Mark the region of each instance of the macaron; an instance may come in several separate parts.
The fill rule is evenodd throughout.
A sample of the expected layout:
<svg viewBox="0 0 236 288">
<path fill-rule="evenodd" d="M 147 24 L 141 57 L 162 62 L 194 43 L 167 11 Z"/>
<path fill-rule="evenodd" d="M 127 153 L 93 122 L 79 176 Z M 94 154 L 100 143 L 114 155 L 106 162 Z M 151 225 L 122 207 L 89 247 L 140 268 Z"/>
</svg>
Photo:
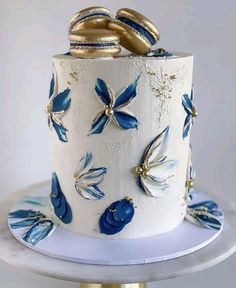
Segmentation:
<svg viewBox="0 0 236 288">
<path fill-rule="evenodd" d="M 121 49 L 119 43 L 120 36 L 113 31 L 102 29 L 89 29 L 87 30 L 83 30 L 73 33 L 69 34 L 70 46 L 70 52 L 73 56 L 83 58 L 92 58 L 109 57 L 113 57 L 119 54 Z"/>
<path fill-rule="evenodd" d="M 69 27 L 69 33 L 78 31 L 84 29 L 94 29 L 92 28 L 101 29 L 106 29 L 108 25 L 113 16 L 110 10 L 106 8 L 98 6 L 92 6 L 94 7 L 89 7 L 80 11 L 74 15 L 70 22 Z"/>
<path fill-rule="evenodd" d="M 116 19 L 109 22 L 108 27 L 110 29 L 117 32 L 120 36 L 120 43 L 123 47 L 132 52 L 138 54 L 143 55 L 149 52 L 152 46 L 156 44 L 160 38 L 160 35 L 155 25 L 147 18 L 143 15 L 136 11 L 128 8 L 123 8 L 118 10 L 116 15 Z"/>
</svg>

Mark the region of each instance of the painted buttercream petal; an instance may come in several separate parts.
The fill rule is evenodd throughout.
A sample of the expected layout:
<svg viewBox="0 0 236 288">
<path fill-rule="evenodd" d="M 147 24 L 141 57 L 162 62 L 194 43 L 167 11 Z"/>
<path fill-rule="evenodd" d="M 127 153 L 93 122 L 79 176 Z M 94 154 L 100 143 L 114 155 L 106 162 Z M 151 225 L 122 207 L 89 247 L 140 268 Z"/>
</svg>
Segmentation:
<svg viewBox="0 0 236 288">
<path fill-rule="evenodd" d="M 99 222 L 100 232 L 108 235 L 112 235 L 117 233 L 121 231 L 128 223 L 130 223 L 134 215 L 134 209 L 133 205 L 130 201 L 126 199 L 121 199 L 123 200 L 116 201 L 111 204 L 105 211 L 101 216 Z"/>
<path fill-rule="evenodd" d="M 186 218 L 187 220 L 194 224 L 201 226 L 205 227 L 203 228 L 214 229 L 219 230 L 221 228 L 222 224 L 221 220 L 214 216 L 210 214 L 206 215 L 201 215 L 189 214 L 187 211 Z"/>
<path fill-rule="evenodd" d="M 184 123 L 183 132 L 183 138 L 186 138 L 187 137 L 192 126 L 192 117 L 190 113 L 189 115 L 187 115 Z"/>
<path fill-rule="evenodd" d="M 97 168 L 91 169 L 85 174 L 81 177 L 80 182 L 83 186 L 92 186 L 97 185 L 103 181 L 104 175 L 107 171 L 108 170 L 104 167 L 100 167 L 102 168 Z"/>
<path fill-rule="evenodd" d="M 70 91 L 71 91 L 68 87 L 67 89 L 60 93 L 56 96 L 53 98 L 52 103 L 52 112 L 54 112 L 67 111 L 70 106 L 71 102 Z"/>
<path fill-rule="evenodd" d="M 133 204 L 132 204 L 126 199 L 124 199 L 120 201 L 115 205 L 114 218 L 115 220 L 119 222 L 120 221 L 122 225 L 122 218 L 125 224 L 129 223 L 132 219 L 134 215 L 134 209 Z"/>
<path fill-rule="evenodd" d="M 99 188 L 97 185 L 86 187 L 81 187 L 79 183 L 77 182 L 76 181 L 75 187 L 77 192 L 84 198 L 88 200 L 98 200 L 102 199 L 105 195 Z"/>
<path fill-rule="evenodd" d="M 103 132 L 106 127 L 109 123 L 111 118 L 106 115 L 104 109 L 102 112 L 98 113 L 98 114 L 93 121 L 92 124 L 91 128 L 89 132 L 89 135 L 95 134 L 99 134 Z"/>
<path fill-rule="evenodd" d="M 30 230 L 26 232 L 23 236 L 23 240 L 33 245 L 34 246 L 38 244 L 41 240 L 47 237 L 54 231 L 55 227 L 55 226 L 52 221 L 48 220 L 41 220 L 43 221 L 39 221 L 32 226 Z"/>
<path fill-rule="evenodd" d="M 193 104 L 195 100 L 194 93 L 194 89 L 192 86 L 190 98 L 192 102 Z"/>
<path fill-rule="evenodd" d="M 52 77 L 52 78 L 50 82 L 49 97 L 50 99 L 52 97 L 54 93 L 55 83 L 55 77 L 53 72 Z"/>
<path fill-rule="evenodd" d="M 148 146 L 144 154 L 144 159 L 143 163 L 147 165 L 152 165 L 164 160 L 165 158 L 165 154 L 167 150 L 168 146 L 169 138 L 169 126 L 167 126 Z"/>
<path fill-rule="evenodd" d="M 93 164 L 93 154 L 91 152 L 87 152 L 84 157 L 81 157 L 83 158 L 79 161 L 76 171 L 76 176 L 81 176 L 86 173 L 92 168 Z"/>
<path fill-rule="evenodd" d="M 108 235 L 113 235 L 118 233 L 125 227 L 123 226 L 119 226 L 117 227 L 110 224 L 106 221 L 104 213 L 100 218 L 99 222 L 100 232 L 105 234 Z"/>
<path fill-rule="evenodd" d="M 67 135 L 66 133 L 69 131 L 62 125 L 59 125 L 59 124 L 52 120 L 52 124 L 57 134 L 60 141 L 64 142 L 68 142 Z"/>
<path fill-rule="evenodd" d="M 18 229 L 28 227 L 34 225 L 34 223 L 36 223 L 40 218 L 38 217 L 36 218 L 27 219 L 17 222 L 9 224 L 11 225 L 9 226 L 13 229 Z"/>
<path fill-rule="evenodd" d="M 193 103 L 189 97 L 189 95 L 188 94 L 184 94 L 182 97 L 182 103 L 185 110 L 188 114 L 192 114 L 193 108 Z"/>
<path fill-rule="evenodd" d="M 177 170 L 178 165 L 178 161 L 170 160 L 166 160 L 168 161 L 161 162 L 161 163 L 154 166 L 153 165 L 149 172 L 149 177 L 153 180 L 157 182 L 162 182 L 166 181 L 170 178 L 174 176 Z"/>
<path fill-rule="evenodd" d="M 159 183 L 154 181 L 147 177 L 146 178 L 141 176 L 140 177 L 140 184 L 142 185 L 144 192 L 146 192 L 147 195 L 151 197 L 158 197 L 162 196 L 167 192 L 168 192 L 169 185 L 165 182 L 163 183 Z"/>
<path fill-rule="evenodd" d="M 18 210 L 15 211 L 11 212 L 10 212 L 8 217 L 11 218 L 16 218 L 20 219 L 27 218 L 32 218 L 40 216 L 44 216 L 43 215 L 41 212 L 32 210 L 30 209 L 26 210 L 22 209 Z"/>
<path fill-rule="evenodd" d="M 95 90 L 97 95 L 102 102 L 106 105 L 113 105 L 114 100 L 113 95 L 114 95 L 110 88 L 110 86 L 109 88 L 103 79 L 97 78 L 97 81 L 95 86 Z"/>
<path fill-rule="evenodd" d="M 71 222 L 72 220 L 72 211 L 70 206 L 66 199 L 66 198 L 60 186 L 60 184 L 58 180 L 58 178 L 55 172 L 52 175 L 51 194 L 51 202 L 54 208 L 54 212 L 57 217 L 64 223 L 67 224 Z"/>
<path fill-rule="evenodd" d="M 116 123 L 123 129 L 137 129 L 138 127 L 138 120 L 133 116 L 126 112 L 120 111 L 115 110 L 114 113 L 113 118 Z"/>
<path fill-rule="evenodd" d="M 136 88 L 138 83 L 139 77 L 140 79 L 141 73 L 131 84 L 124 88 L 122 92 L 120 94 L 116 99 L 115 101 L 114 108 L 120 108 L 128 105 L 133 99 L 137 94 L 136 92 Z"/>
</svg>

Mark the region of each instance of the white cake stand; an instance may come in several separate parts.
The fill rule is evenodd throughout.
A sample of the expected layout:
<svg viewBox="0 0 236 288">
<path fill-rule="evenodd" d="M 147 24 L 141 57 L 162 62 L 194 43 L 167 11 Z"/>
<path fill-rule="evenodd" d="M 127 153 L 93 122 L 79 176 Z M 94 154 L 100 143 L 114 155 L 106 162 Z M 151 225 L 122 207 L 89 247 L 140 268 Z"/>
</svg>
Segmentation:
<svg viewBox="0 0 236 288">
<path fill-rule="evenodd" d="M 194 253 L 182 257 L 167 261 L 140 265 L 118 266 L 112 266 L 92 265 L 82 264 L 58 260 L 39 254 L 27 248 L 14 239 L 9 230 L 7 224 L 7 216 L 12 204 L 18 200 L 24 194 L 31 190 L 33 186 L 18 192 L 11 197 L 0 202 L 0 259 L 8 263 L 32 272 L 38 274 L 58 279 L 82 283 L 81 287 L 85 288 L 92 287 L 130 287 L 134 288 L 139 287 L 145 287 L 145 282 L 150 282 L 173 278 L 206 269 L 219 263 L 233 254 L 236 250 L 236 207 L 229 203 L 221 200 L 214 197 L 223 209 L 224 213 L 224 229 L 220 236 L 210 245 Z M 36 187 L 42 185 L 41 183 L 36 185 Z"/>
</svg>

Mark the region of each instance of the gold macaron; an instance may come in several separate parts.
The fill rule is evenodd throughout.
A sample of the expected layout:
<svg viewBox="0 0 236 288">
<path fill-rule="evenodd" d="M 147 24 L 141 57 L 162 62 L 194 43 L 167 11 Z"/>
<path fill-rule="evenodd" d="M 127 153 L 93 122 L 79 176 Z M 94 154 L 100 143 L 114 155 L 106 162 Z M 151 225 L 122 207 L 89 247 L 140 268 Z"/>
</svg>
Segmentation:
<svg viewBox="0 0 236 288">
<path fill-rule="evenodd" d="M 76 32 L 80 30 L 87 29 L 106 29 L 109 23 L 113 16 L 110 10 L 106 8 L 98 6 L 92 6 L 94 7 L 89 7 L 82 10 L 75 14 L 72 18 L 69 25 L 69 33 Z"/>
<path fill-rule="evenodd" d="M 113 57 L 119 54 L 121 49 L 119 43 L 120 38 L 118 34 L 113 31 L 102 29 L 89 29 L 87 30 L 83 30 L 73 33 L 69 34 L 70 46 L 70 52 L 74 57 L 85 58 L 98 58 Z"/>
<path fill-rule="evenodd" d="M 143 55 L 149 52 L 152 46 L 156 44 L 159 40 L 160 36 L 159 32 L 154 24 L 147 18 L 143 15 L 136 11 L 128 8 L 123 8 L 118 10 L 116 15 L 116 19 L 112 20 L 108 25 L 108 28 L 117 32 L 121 36 L 120 43 L 123 47 L 132 52 L 138 54 Z"/>
</svg>

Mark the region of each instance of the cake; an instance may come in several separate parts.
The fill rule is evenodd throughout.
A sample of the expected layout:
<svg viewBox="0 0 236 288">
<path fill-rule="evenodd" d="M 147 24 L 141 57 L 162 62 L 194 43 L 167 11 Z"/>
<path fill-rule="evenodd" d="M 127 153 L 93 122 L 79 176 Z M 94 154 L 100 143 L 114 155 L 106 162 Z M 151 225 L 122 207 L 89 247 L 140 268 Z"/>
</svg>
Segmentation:
<svg viewBox="0 0 236 288">
<path fill-rule="evenodd" d="M 189 148 L 189 132 L 185 136 L 184 125 L 187 114 L 182 103 L 184 94 L 191 96 L 193 56 L 186 54 L 173 53 L 175 56 L 163 58 L 140 56 L 136 57 L 124 56 L 108 59 L 81 59 L 66 55 L 58 55 L 53 57 L 54 74 L 55 84 L 54 95 L 64 91 L 69 91 L 70 106 L 61 119 L 66 130 L 66 142 L 61 141 L 55 131 L 51 132 L 53 156 L 52 167 L 57 176 L 61 189 L 73 213 L 72 222 L 64 224 L 61 220 L 61 225 L 70 230 L 80 234 L 94 237 L 108 237 L 122 239 L 144 237 L 167 232 L 173 229 L 183 221 L 186 211 L 185 188 Z M 99 218 L 110 204 L 131 196 L 135 211 L 132 221 L 128 224 L 118 233 L 111 235 L 100 233 L 99 224 Z M 130 89 L 133 99 L 113 110 L 118 112 L 118 119 L 109 117 L 109 111 L 104 107 L 110 105 L 100 98 L 102 88 L 106 92 L 106 86 L 115 102 L 120 98 L 125 89 Z M 145 150 L 154 140 L 154 154 L 149 160 L 150 175 L 157 181 L 149 179 L 139 170 L 147 159 L 142 161 Z M 75 181 L 90 185 L 89 176 L 77 181 L 75 175 L 78 171 L 77 179 L 87 171 L 99 168 L 97 178 L 92 179 L 91 183 L 100 183 L 86 192 L 85 185 L 80 185 Z M 94 125 L 95 119 L 100 111 L 109 122 L 102 130 L 98 125 Z M 129 129 L 124 129 L 125 123 L 119 123 L 121 116 L 125 112 L 124 122 L 132 122 Z M 85 161 L 94 162 L 83 171 L 78 166 Z M 53 220 L 57 223 L 58 217 Z M 131 120 L 127 121 L 129 114 Z"/>
<path fill-rule="evenodd" d="M 87 236 L 112 239 L 127 239 L 147 237 L 171 231 L 183 222 L 186 214 L 187 201 L 186 190 L 187 172 L 189 166 L 190 132 L 193 118 L 197 112 L 193 102 L 192 79 L 193 56 L 185 53 L 169 53 L 162 49 L 152 51 L 140 56 L 140 44 L 137 54 L 123 53 L 113 57 L 103 57 L 107 53 L 96 52 L 102 43 L 102 50 L 111 51 L 112 30 L 105 34 L 102 42 L 103 30 L 89 29 L 70 33 L 71 53 L 53 56 L 53 74 L 50 87 L 50 97 L 47 109 L 52 141 L 52 167 L 53 173 L 51 199 L 52 205 L 51 209 L 53 222 L 61 225 L 66 229 Z M 115 28 L 124 17 L 137 17 L 140 26 L 141 14 L 129 9 L 122 9 L 117 13 L 119 17 L 109 25 Z M 159 37 L 159 32 L 155 32 L 156 42 Z M 150 23 L 150 33 L 155 30 Z M 124 43 L 126 34 L 122 33 L 122 38 Z M 116 48 L 118 35 L 115 31 Z M 148 29 L 147 18 L 144 27 Z M 74 17 L 72 26 L 77 24 Z M 146 50 L 148 42 L 144 38 Z M 89 20 L 86 9 L 86 22 Z M 92 15 L 96 14 L 93 6 Z M 109 44 L 106 39 L 108 33 Z"/>
<path fill-rule="evenodd" d="M 51 188 L 38 189 L 25 197 L 14 206 L 8 216 L 9 226 L 13 235 L 23 244 L 49 256 L 83 263 L 116 264 L 145 263 L 156 257 L 154 252 L 134 262 L 131 255 L 151 241 L 161 261 L 195 251 L 214 240 L 223 229 L 223 214 L 217 203 L 194 190 L 195 172 L 192 165 L 192 148 L 190 144 L 191 128 L 198 113 L 195 103 L 192 82 L 193 58 L 191 54 L 179 52 L 171 52 L 159 47 L 160 34 L 155 25 L 147 18 L 138 12 L 128 8 L 118 9 L 115 19 L 109 9 L 98 6 L 86 8 L 76 13 L 69 23 L 69 34 L 70 48 L 68 53 L 53 56 L 53 68 L 48 101 L 46 109 L 52 144 L 52 169 Z M 115 258 L 125 251 L 134 244 L 126 260 Z M 170 244 L 176 237 L 183 239 L 185 248 L 177 241 L 176 246 Z M 187 237 L 188 231 L 196 235 L 197 240 Z M 118 244 L 119 248 L 116 256 L 110 258 Z M 107 255 L 105 260 L 96 252 L 101 248 L 102 255 Z M 197 226 L 218 231 L 207 232 Z M 171 253 L 165 249 L 171 245 L 173 249 Z M 86 242 L 88 255 L 83 253 Z M 153 252 L 150 246 L 148 252 Z"/>
</svg>

